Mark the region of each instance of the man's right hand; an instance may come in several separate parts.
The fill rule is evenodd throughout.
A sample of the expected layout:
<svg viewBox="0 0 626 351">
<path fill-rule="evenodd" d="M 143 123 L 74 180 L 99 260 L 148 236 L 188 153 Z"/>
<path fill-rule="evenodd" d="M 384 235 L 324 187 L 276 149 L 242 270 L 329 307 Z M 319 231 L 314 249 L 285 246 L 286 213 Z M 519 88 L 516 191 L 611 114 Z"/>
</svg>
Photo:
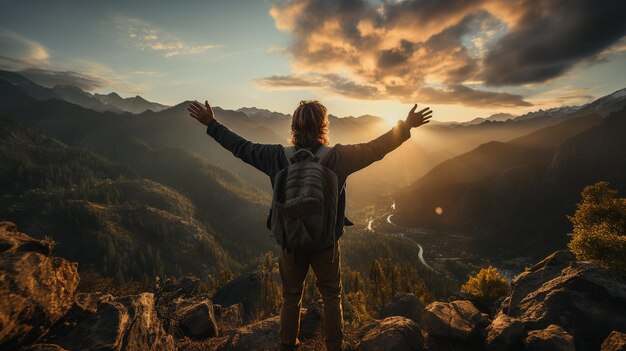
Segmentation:
<svg viewBox="0 0 626 351">
<path fill-rule="evenodd" d="M 198 121 L 206 126 L 214 119 L 214 115 L 211 107 L 208 103 L 208 101 L 205 101 L 205 106 L 202 106 L 199 102 L 194 102 L 188 106 L 187 110 L 189 111 L 190 116 L 198 120 Z"/>
<path fill-rule="evenodd" d="M 432 110 L 428 107 L 423 109 L 416 113 L 415 111 L 417 107 L 416 103 L 413 108 L 409 112 L 405 122 L 409 127 L 414 128 L 429 123 L 432 116 Z"/>
</svg>

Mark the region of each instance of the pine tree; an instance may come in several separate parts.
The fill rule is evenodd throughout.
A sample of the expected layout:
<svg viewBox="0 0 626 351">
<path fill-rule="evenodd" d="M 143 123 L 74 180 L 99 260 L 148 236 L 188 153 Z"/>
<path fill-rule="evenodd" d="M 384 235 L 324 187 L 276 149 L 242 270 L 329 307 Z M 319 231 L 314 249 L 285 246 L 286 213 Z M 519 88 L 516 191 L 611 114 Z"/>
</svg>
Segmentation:
<svg viewBox="0 0 626 351">
<path fill-rule="evenodd" d="M 573 228 L 568 246 L 579 260 L 590 260 L 601 266 L 613 269 L 621 275 L 626 277 L 626 198 L 618 198 L 616 190 L 610 189 L 608 182 L 599 182 L 593 185 L 585 187 L 582 193 L 582 202 L 578 204 L 574 215 L 568 217 L 572 224 Z"/>
</svg>

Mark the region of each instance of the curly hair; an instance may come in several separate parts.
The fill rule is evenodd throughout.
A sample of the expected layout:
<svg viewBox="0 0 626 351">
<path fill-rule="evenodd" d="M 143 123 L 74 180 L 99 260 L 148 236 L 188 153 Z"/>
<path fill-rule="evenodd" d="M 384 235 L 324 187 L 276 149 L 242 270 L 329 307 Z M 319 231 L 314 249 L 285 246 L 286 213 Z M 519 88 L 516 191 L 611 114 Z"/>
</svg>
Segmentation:
<svg viewBox="0 0 626 351">
<path fill-rule="evenodd" d="M 319 145 L 329 145 L 329 139 L 328 135 L 329 129 L 329 122 L 326 107 L 316 100 L 303 100 L 296 109 L 293 114 L 291 128 L 291 143 L 296 146 L 305 147 L 309 147 Z"/>
</svg>

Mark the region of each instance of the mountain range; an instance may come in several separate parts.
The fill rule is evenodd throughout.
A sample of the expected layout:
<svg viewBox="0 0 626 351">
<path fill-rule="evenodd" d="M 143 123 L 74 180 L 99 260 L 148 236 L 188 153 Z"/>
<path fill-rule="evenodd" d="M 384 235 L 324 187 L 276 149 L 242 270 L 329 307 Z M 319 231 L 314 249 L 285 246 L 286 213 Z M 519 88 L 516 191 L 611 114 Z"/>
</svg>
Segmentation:
<svg viewBox="0 0 626 351">
<path fill-rule="evenodd" d="M 1 216 L 14 219 L 41 237 L 53 232 L 64 256 L 99 268 L 101 273 L 142 280 L 145 272 L 161 275 L 173 275 L 185 271 L 191 271 L 200 276 L 212 274 L 221 267 L 237 268 L 255 262 L 255 258 L 273 247 L 269 236 L 258 232 L 264 225 L 267 195 L 251 186 L 240 177 L 188 151 L 178 148 L 153 148 L 123 126 L 129 116 L 106 112 L 96 112 L 58 99 L 36 100 L 0 79 L 0 115 L 14 117 L 2 122 L 3 147 L 0 153 L 3 160 L 2 183 L 11 185 L 3 190 Z M 208 265 L 197 264 L 208 260 Z"/>
<path fill-rule="evenodd" d="M 94 179 L 78 195 L 62 200 L 84 212 L 86 221 L 78 223 L 71 233 L 98 233 L 107 228 L 120 233 L 118 242 L 97 244 L 98 250 L 121 246 L 128 241 L 140 248 L 150 242 L 148 233 L 159 227 L 161 233 L 184 227 L 188 237 L 200 247 L 209 243 L 213 248 L 203 253 L 223 267 L 240 267 L 253 264 L 258 257 L 274 246 L 264 227 L 271 189 L 269 179 L 233 156 L 210 139 L 196 121 L 187 116 L 188 100 L 174 106 L 155 105 L 139 113 L 129 113 L 130 103 L 122 106 L 121 100 L 135 99 L 139 107 L 145 100 L 139 97 L 124 99 L 113 93 L 108 95 L 91 94 L 70 86 L 44 88 L 15 73 L 2 71 L 0 75 L 0 116 L 4 117 L 2 134 L 5 139 L 3 181 L 13 185 L 4 189 L 2 215 L 41 237 L 52 232 L 67 236 L 42 208 L 50 208 L 70 184 L 81 184 L 81 175 L 92 174 Z M 624 162 L 622 137 L 626 88 L 585 105 L 540 111 L 516 117 L 504 113 L 465 123 L 434 123 L 412 131 L 413 137 L 383 160 L 353 175 L 348 182 L 348 216 L 370 206 L 385 206 L 396 200 L 398 208 L 397 221 L 402 225 L 446 231 L 459 231 L 481 240 L 488 240 L 487 250 L 507 249 L 510 255 L 547 250 L 562 246 L 567 228 L 566 215 L 571 212 L 582 186 L 598 180 L 610 180 L 622 191 Z M 288 144 L 291 116 L 253 107 L 231 110 L 214 107 L 216 118 L 239 134 L 256 142 Z M 389 123 L 377 116 L 339 117 L 330 115 L 332 143 L 356 143 L 371 140 L 389 129 Z M 49 154 L 41 154 L 29 140 L 49 140 L 53 150 L 88 154 L 103 163 L 94 170 L 87 166 L 66 170 L 60 160 L 52 162 L 50 174 L 64 174 L 64 181 L 23 182 L 38 173 L 34 165 L 44 164 Z M 132 268 L 120 266 L 134 249 L 129 249 L 108 267 L 134 277 Z M 138 223 L 152 225 L 135 238 L 130 234 Z M 73 249 L 64 236 L 68 256 L 81 254 L 82 244 Z M 116 194 L 115 199 L 104 199 L 102 193 L 91 189 L 99 187 Z M 154 205 L 137 205 L 133 194 L 144 194 L 136 198 L 154 200 Z M 95 171 L 108 167 L 120 169 L 112 174 Z M 170 274 L 177 271 L 176 265 L 159 268 Z M 25 195 L 53 193 L 42 200 Z M 167 240 L 162 242 L 161 255 L 168 251 Z M 433 212 L 436 206 L 443 209 L 442 216 Z M 40 218 L 29 224 L 25 219 L 30 217 Z M 176 205 L 188 210 L 177 214 Z"/>
<path fill-rule="evenodd" d="M 98 93 L 92 94 L 74 86 L 68 85 L 57 85 L 50 89 L 37 85 L 20 74 L 13 72 L 0 70 L 0 79 L 17 86 L 23 92 L 36 99 L 44 100 L 51 99 L 60 99 L 83 107 L 89 109 L 101 112 L 105 111 L 119 113 L 127 112 L 135 114 L 150 110 L 155 111 L 160 111 L 170 107 L 165 105 L 148 101 L 138 95 L 134 97 L 122 98 L 117 93 L 113 92 L 107 95 Z"/>
</svg>

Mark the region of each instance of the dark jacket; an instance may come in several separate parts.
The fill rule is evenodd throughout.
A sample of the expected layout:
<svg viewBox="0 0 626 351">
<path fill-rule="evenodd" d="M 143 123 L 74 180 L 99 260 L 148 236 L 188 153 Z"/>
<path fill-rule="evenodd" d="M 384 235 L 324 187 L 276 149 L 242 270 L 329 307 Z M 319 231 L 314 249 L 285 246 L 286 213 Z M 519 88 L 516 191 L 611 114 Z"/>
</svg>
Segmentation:
<svg viewBox="0 0 626 351">
<path fill-rule="evenodd" d="M 330 153 L 325 166 L 331 169 L 338 177 L 339 186 L 342 190 L 339 197 L 336 230 L 336 235 L 338 239 L 344 233 L 344 225 L 353 225 L 350 221 L 345 218 L 345 182 L 349 175 L 366 167 L 372 163 L 381 159 L 388 153 L 395 149 L 410 137 L 410 128 L 402 121 L 398 121 L 397 125 L 389 131 L 375 139 L 366 143 L 346 145 L 337 144 Z M 221 145 L 235 156 L 269 176 L 273 188 L 275 175 L 288 165 L 284 152 L 283 146 L 279 144 L 265 144 L 253 143 L 238 135 L 214 119 L 207 127 L 207 134 L 212 137 Z M 312 152 L 316 151 L 317 147 L 309 148 Z"/>
</svg>

